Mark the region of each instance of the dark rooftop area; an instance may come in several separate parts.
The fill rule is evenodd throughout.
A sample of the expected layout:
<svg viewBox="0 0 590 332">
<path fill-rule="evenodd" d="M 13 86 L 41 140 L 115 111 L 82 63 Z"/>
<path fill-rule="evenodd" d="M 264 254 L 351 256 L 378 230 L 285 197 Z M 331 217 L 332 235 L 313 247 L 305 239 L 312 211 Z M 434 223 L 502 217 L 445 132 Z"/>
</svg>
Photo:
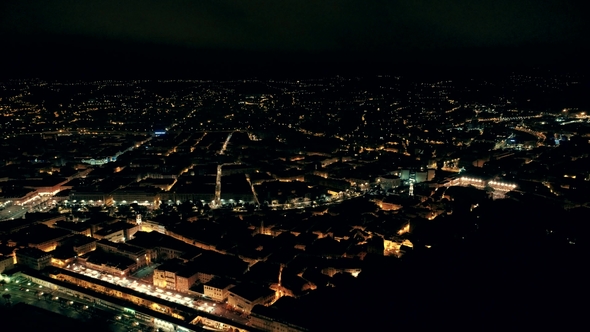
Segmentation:
<svg viewBox="0 0 590 332">
<path fill-rule="evenodd" d="M 252 284 L 241 284 L 231 288 L 230 291 L 231 292 L 244 298 L 250 301 L 254 301 L 259 298 L 269 296 L 275 293 L 270 289 L 265 287 Z"/>
<path fill-rule="evenodd" d="M 108 327 L 102 322 L 96 320 L 85 322 L 64 316 L 60 314 L 31 305 L 20 302 L 11 307 L 4 306 L 0 306 L 0 314 L 3 318 L 3 324 L 9 329 L 24 331 L 44 331 L 51 332 L 74 331 L 98 331 Z"/>
<path fill-rule="evenodd" d="M 16 251 L 17 255 L 21 255 L 34 258 L 37 259 L 51 255 L 51 253 L 45 252 L 39 249 L 30 247 L 25 247 L 27 248 L 21 248 Z"/>
</svg>

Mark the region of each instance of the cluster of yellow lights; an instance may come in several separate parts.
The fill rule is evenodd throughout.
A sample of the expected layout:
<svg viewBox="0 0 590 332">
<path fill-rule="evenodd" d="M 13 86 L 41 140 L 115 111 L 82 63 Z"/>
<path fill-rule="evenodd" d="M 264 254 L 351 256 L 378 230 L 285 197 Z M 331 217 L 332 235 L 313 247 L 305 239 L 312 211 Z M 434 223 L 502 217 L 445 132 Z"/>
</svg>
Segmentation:
<svg viewBox="0 0 590 332">
<path fill-rule="evenodd" d="M 483 180 L 479 179 L 472 178 L 462 177 L 461 180 L 465 181 L 476 182 L 483 183 Z"/>
<path fill-rule="evenodd" d="M 490 181 L 489 184 L 492 185 L 504 187 L 509 188 L 515 188 L 516 186 L 515 184 L 511 184 L 505 183 L 494 181 Z"/>
<path fill-rule="evenodd" d="M 492 186 L 497 186 L 507 188 L 516 188 L 517 186 L 516 184 L 512 184 L 495 181 L 489 181 L 488 184 Z M 473 182 L 481 184 L 485 183 L 484 182 L 484 180 L 474 178 L 462 177 L 461 176 L 461 180 L 464 181 Z"/>
<path fill-rule="evenodd" d="M 410 223 L 408 223 L 402 227 L 398 232 L 398 235 L 403 235 L 401 234 L 409 233 L 410 231 Z"/>
<path fill-rule="evenodd" d="M 19 203 L 16 204 L 18 205 L 24 205 L 28 204 L 33 201 L 40 198 L 41 196 L 38 194 L 26 200 Z"/>
</svg>

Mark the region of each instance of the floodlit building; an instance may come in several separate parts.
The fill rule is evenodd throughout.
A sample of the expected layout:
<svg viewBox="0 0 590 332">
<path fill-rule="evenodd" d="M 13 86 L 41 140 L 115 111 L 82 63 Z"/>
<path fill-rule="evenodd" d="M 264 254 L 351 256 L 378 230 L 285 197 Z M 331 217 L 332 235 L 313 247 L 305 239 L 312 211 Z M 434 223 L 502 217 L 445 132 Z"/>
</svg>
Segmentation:
<svg viewBox="0 0 590 332">
<path fill-rule="evenodd" d="M 412 180 L 416 183 L 427 182 L 425 181 L 430 181 L 434 178 L 435 174 L 435 169 L 422 169 L 418 170 L 408 169 L 403 169 L 398 172 L 400 179 L 404 181 L 408 181 Z"/>
<path fill-rule="evenodd" d="M 224 302 L 228 298 L 229 294 L 229 289 L 234 286 L 233 282 L 229 280 L 221 278 L 214 278 L 208 282 L 204 284 L 204 295 L 216 301 L 220 302 Z"/>
<path fill-rule="evenodd" d="M 74 252 L 78 255 L 82 255 L 95 250 L 96 246 L 97 240 L 91 237 L 80 235 L 75 235 L 65 240 L 71 245 Z M 60 246 L 64 244 L 62 243 Z"/>
<path fill-rule="evenodd" d="M 123 221 L 108 226 L 93 233 L 93 235 L 96 239 L 101 240 L 107 240 L 113 242 L 124 242 L 131 239 L 139 230 L 140 226 L 136 224 L 127 223 Z"/>
<path fill-rule="evenodd" d="M 14 266 L 14 257 L 12 256 L 0 256 L 0 273 L 4 273 L 6 271 L 11 270 Z"/>
<path fill-rule="evenodd" d="M 166 229 L 164 225 L 162 225 L 155 221 L 146 220 L 142 222 L 140 226 L 142 232 L 150 232 L 155 231 L 162 234 L 166 234 Z"/>
<path fill-rule="evenodd" d="M 184 293 L 188 293 L 191 286 L 197 281 L 198 275 L 197 271 L 189 266 L 182 264 L 178 261 L 169 261 L 159 266 L 154 270 L 153 281 L 154 286 L 166 289 L 168 289 Z"/>
<path fill-rule="evenodd" d="M 39 234 L 33 238 L 28 243 L 29 247 L 37 248 L 43 251 L 48 252 L 53 250 L 57 248 L 59 242 L 71 235 L 71 233 L 65 230 L 57 229 L 48 229 L 48 232 L 43 234 Z"/>
<path fill-rule="evenodd" d="M 16 251 L 17 264 L 23 266 L 36 270 L 40 270 L 52 264 L 51 263 L 52 254 L 48 253 L 36 248 L 23 248 Z"/>
<path fill-rule="evenodd" d="M 249 314 L 254 306 L 258 304 L 265 305 L 271 303 L 275 298 L 275 292 L 268 288 L 243 284 L 234 287 L 229 290 L 228 299 L 228 304 L 233 307 Z"/>
</svg>

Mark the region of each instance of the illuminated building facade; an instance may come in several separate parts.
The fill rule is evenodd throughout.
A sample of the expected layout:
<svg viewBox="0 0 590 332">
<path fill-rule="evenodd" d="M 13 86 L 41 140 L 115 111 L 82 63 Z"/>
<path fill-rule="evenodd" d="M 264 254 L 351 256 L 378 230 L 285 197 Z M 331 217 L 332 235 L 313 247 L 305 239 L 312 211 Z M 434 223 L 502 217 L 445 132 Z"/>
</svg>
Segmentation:
<svg viewBox="0 0 590 332">
<path fill-rule="evenodd" d="M 221 302 L 225 301 L 229 295 L 229 289 L 234 286 L 231 282 L 220 278 L 215 278 L 204 284 L 204 295 L 216 301 Z"/>
<path fill-rule="evenodd" d="M 246 313 L 249 314 L 254 306 L 258 304 L 264 305 L 272 302 L 275 298 L 275 293 L 273 290 L 266 288 L 261 288 L 245 285 L 239 285 L 229 289 L 228 300 L 228 304 L 233 307 Z"/>
<path fill-rule="evenodd" d="M 6 271 L 11 270 L 14 266 L 14 257 L 12 256 L 0 256 L 0 273 L 4 273 Z"/>
<path fill-rule="evenodd" d="M 36 248 L 23 248 L 16 251 L 17 264 L 36 270 L 40 270 L 52 264 L 51 263 L 52 254 L 43 251 Z"/>
<path fill-rule="evenodd" d="M 183 265 L 178 262 L 168 262 L 159 266 L 154 270 L 153 281 L 154 286 L 166 289 L 177 291 L 183 293 L 188 293 L 190 288 L 198 279 L 198 272 L 191 268 Z"/>
</svg>

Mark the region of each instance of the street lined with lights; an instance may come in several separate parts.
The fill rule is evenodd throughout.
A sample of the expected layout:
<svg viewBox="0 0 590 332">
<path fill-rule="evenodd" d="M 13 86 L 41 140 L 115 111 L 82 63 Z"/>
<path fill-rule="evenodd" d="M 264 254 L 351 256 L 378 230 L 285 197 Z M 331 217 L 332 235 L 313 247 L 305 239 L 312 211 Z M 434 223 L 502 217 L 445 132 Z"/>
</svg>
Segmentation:
<svg viewBox="0 0 590 332">
<path fill-rule="evenodd" d="M 226 309 L 222 306 L 218 306 L 216 302 L 204 299 L 196 300 L 186 295 L 159 288 L 145 282 L 137 280 L 131 277 L 127 277 L 115 276 L 108 273 L 97 271 L 74 263 L 66 266 L 66 269 L 76 273 L 134 290 L 135 291 L 188 307 L 216 315 L 229 318 L 240 323 L 246 324 L 248 320 L 238 314 Z"/>
<path fill-rule="evenodd" d="M 91 302 L 85 299 L 80 298 L 55 290 L 43 291 L 47 288 L 29 281 L 26 278 L 20 277 L 5 278 L 2 280 L 6 283 L 3 289 L 3 294 L 10 294 L 10 304 L 15 304 L 21 302 L 76 319 L 80 319 L 86 321 L 92 317 L 107 318 L 110 324 L 111 331 L 119 332 L 134 331 L 145 331 L 146 326 L 138 322 L 131 318 L 122 320 L 122 314 L 118 311 L 102 307 L 97 307 Z M 119 317 L 118 321 L 115 317 Z"/>
</svg>

